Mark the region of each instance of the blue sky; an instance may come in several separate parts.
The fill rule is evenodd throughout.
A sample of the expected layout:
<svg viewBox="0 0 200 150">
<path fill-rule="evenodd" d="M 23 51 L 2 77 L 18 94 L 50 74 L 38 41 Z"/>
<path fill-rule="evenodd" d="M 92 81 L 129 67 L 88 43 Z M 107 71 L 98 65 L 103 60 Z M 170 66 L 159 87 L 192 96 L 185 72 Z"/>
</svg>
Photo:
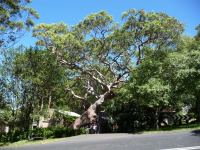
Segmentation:
<svg viewBox="0 0 200 150">
<path fill-rule="evenodd" d="M 195 28 L 200 22 L 200 0 L 32 0 L 31 7 L 35 9 L 40 15 L 40 19 L 36 21 L 36 24 L 41 23 L 51 23 L 64 22 L 70 25 L 76 24 L 86 16 L 92 13 L 104 10 L 106 11 L 114 17 L 115 21 L 119 22 L 121 14 L 125 11 L 132 8 L 137 9 L 143 9 L 146 11 L 164 12 L 165 13 L 176 18 L 185 25 L 185 34 L 191 36 L 195 35 L 196 31 L 195 32 Z M 19 42 L 27 46 L 34 45 L 34 41 L 31 37 L 31 33 L 29 33 Z"/>
</svg>

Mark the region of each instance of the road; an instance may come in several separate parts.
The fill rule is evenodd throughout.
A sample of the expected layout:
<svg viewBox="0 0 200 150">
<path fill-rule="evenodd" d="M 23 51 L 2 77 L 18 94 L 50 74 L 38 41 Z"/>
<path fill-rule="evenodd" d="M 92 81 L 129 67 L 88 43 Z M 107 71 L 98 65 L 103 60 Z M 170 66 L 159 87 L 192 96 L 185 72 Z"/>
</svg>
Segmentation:
<svg viewBox="0 0 200 150">
<path fill-rule="evenodd" d="M 4 150 L 191 150 L 195 149 L 196 150 L 200 150 L 200 130 L 196 130 L 194 131 L 184 131 L 168 132 L 140 134 L 110 134 L 82 135 L 74 137 L 71 137 L 58 142 L 48 143 L 50 144 L 31 145 L 18 148 L 8 148 Z"/>
</svg>

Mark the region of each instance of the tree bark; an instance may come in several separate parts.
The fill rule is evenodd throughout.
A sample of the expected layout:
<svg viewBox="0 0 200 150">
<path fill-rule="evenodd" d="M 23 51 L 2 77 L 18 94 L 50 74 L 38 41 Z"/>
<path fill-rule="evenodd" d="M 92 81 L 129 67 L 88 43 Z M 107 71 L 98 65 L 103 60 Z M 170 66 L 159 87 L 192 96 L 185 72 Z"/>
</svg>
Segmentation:
<svg viewBox="0 0 200 150">
<path fill-rule="evenodd" d="M 51 107 L 52 99 L 52 92 L 50 90 L 49 94 L 48 105 L 48 111 Z"/>
<path fill-rule="evenodd" d="M 99 99 L 94 102 L 80 117 L 75 120 L 72 126 L 73 126 L 73 129 L 78 129 L 83 126 L 91 123 L 95 121 L 96 121 L 98 115 L 97 112 L 97 108 L 101 105 L 102 105 L 105 100 L 108 100 L 111 95 L 113 95 L 113 92 L 110 90 L 109 90 L 103 94 L 99 96 Z"/>
<path fill-rule="evenodd" d="M 158 108 L 156 108 L 155 115 L 155 125 L 156 129 L 159 129 L 159 121 L 160 109 Z"/>
<path fill-rule="evenodd" d="M 42 111 L 44 106 L 44 97 L 42 96 L 41 100 L 40 111 Z"/>
</svg>

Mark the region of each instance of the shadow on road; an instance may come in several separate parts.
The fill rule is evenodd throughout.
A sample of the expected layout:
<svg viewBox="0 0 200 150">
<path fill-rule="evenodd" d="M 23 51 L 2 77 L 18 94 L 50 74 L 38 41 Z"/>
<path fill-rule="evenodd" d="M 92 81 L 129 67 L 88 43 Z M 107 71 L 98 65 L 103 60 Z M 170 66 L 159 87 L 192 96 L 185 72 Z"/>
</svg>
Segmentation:
<svg viewBox="0 0 200 150">
<path fill-rule="evenodd" d="M 191 131 L 192 135 L 195 136 L 199 136 L 200 138 L 200 129 L 196 130 Z"/>
</svg>

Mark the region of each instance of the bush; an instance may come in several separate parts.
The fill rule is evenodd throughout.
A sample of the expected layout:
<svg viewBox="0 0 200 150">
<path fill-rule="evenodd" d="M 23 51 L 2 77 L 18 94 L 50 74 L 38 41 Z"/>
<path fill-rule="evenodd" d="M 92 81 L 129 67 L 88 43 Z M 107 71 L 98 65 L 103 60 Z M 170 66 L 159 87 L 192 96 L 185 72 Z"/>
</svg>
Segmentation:
<svg viewBox="0 0 200 150">
<path fill-rule="evenodd" d="M 74 130 L 70 128 L 64 127 L 56 127 L 52 128 L 46 128 L 46 130 L 49 130 L 53 132 L 52 136 L 53 138 L 68 137 L 78 135 L 86 133 L 85 132 L 85 130 L 84 129 Z"/>
<path fill-rule="evenodd" d="M 8 141 L 15 142 L 21 140 L 26 139 L 26 132 L 23 132 L 18 129 L 16 129 L 13 131 L 8 133 L 8 135 L 11 139 Z"/>
<path fill-rule="evenodd" d="M 65 136 L 67 129 L 68 128 L 59 127 L 57 127 L 53 129 L 54 134 L 54 138 L 58 138 L 65 137 Z"/>
<path fill-rule="evenodd" d="M 28 132 L 27 134 L 27 132 L 23 132 L 18 129 L 14 129 L 14 130 L 7 133 L 0 133 L 0 142 L 4 142 L 2 143 L 9 142 L 15 142 L 20 140 L 27 139 Z"/>
<path fill-rule="evenodd" d="M 29 131 L 30 138 L 33 139 L 39 137 L 43 138 L 44 136 L 44 128 L 36 128 L 34 129 Z"/>
<path fill-rule="evenodd" d="M 74 130 L 70 128 L 64 127 L 52 127 L 48 128 L 37 128 L 31 131 L 31 135 L 32 139 L 34 137 L 41 137 L 45 139 L 52 138 L 56 138 L 67 137 L 83 134 L 85 133 L 85 130 L 84 129 Z"/>
<path fill-rule="evenodd" d="M 43 137 L 48 139 L 49 138 L 53 138 L 54 137 L 54 133 L 53 130 L 52 130 L 48 128 L 47 129 L 43 129 Z"/>
<path fill-rule="evenodd" d="M 8 139 L 6 138 L 8 138 L 6 134 L 7 133 L 0 133 L 0 142 L 4 142 L 3 143 L 7 142 Z"/>
<path fill-rule="evenodd" d="M 52 127 L 48 128 L 38 128 L 31 130 L 28 131 L 30 132 L 24 132 L 17 129 L 10 132 L 6 134 L 7 133 L 0 133 L 0 142 L 15 142 L 21 140 L 25 140 L 25 139 L 29 140 L 30 139 L 42 139 L 55 138 L 68 137 L 83 134 L 87 133 L 86 132 L 84 129 L 74 130 L 70 128 L 64 127 Z"/>
</svg>

